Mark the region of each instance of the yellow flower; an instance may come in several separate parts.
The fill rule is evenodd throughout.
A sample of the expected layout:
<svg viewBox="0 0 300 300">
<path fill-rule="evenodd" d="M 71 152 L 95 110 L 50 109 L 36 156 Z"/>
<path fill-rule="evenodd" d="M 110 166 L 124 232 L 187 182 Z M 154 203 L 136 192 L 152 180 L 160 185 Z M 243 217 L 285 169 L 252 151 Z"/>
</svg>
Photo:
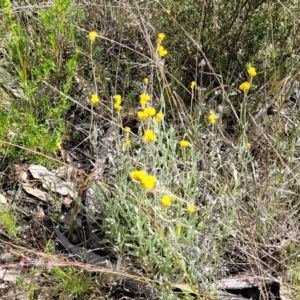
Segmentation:
<svg viewBox="0 0 300 300">
<path fill-rule="evenodd" d="M 172 203 L 172 198 L 169 196 L 165 196 L 163 197 L 162 197 L 160 201 L 162 205 L 166 207 L 170 207 Z"/>
<path fill-rule="evenodd" d="M 195 206 L 191 205 L 188 205 L 188 212 L 191 214 L 195 212 L 196 210 Z"/>
<path fill-rule="evenodd" d="M 155 176 L 151 175 L 144 177 L 140 182 L 143 186 L 145 188 L 150 190 L 153 189 L 154 186 L 157 180 Z"/>
<path fill-rule="evenodd" d="M 239 89 L 243 91 L 243 92 L 247 92 L 250 88 L 251 85 L 250 82 L 246 81 L 247 82 L 243 82 L 239 87 Z"/>
<path fill-rule="evenodd" d="M 115 109 L 120 111 L 122 108 L 122 107 L 119 103 L 115 103 L 114 106 Z"/>
<path fill-rule="evenodd" d="M 165 38 L 165 34 L 163 33 L 159 33 L 157 39 L 157 43 L 160 44 L 164 39 Z"/>
<path fill-rule="evenodd" d="M 149 118 L 155 115 L 156 111 L 155 108 L 151 107 L 148 107 L 144 109 L 143 114 L 144 112 L 144 117 L 147 118 Z"/>
<path fill-rule="evenodd" d="M 126 139 L 124 144 L 126 148 L 127 147 L 130 146 L 131 143 L 129 139 Z"/>
<path fill-rule="evenodd" d="M 130 173 L 130 177 L 134 180 L 139 181 L 142 186 L 147 189 L 153 189 L 154 186 L 157 180 L 155 176 L 151 175 L 148 175 L 146 171 L 142 170 L 135 170 Z"/>
<path fill-rule="evenodd" d="M 97 32 L 95 31 L 91 31 L 89 34 L 89 38 L 91 42 L 94 42 L 97 36 Z"/>
<path fill-rule="evenodd" d="M 196 82 L 194 81 L 192 81 L 190 87 L 192 89 L 194 89 L 196 85 Z"/>
<path fill-rule="evenodd" d="M 159 47 L 158 45 L 158 52 L 160 57 L 163 57 L 167 55 L 168 53 L 168 52 L 164 47 L 160 45 Z"/>
<path fill-rule="evenodd" d="M 208 116 L 208 119 L 211 124 L 214 125 L 216 121 L 217 117 L 212 111 Z"/>
<path fill-rule="evenodd" d="M 251 146 L 251 145 L 248 141 L 246 144 L 246 146 L 249 150 Z"/>
<path fill-rule="evenodd" d="M 145 131 L 143 137 L 144 141 L 149 142 L 154 142 L 156 140 L 156 136 L 153 131 L 154 130 L 148 129 L 146 130 Z"/>
<path fill-rule="evenodd" d="M 141 183 L 145 189 L 149 189 L 149 190 L 153 189 L 155 182 L 154 184 L 151 180 L 150 182 L 147 178 L 142 182 Z"/>
<path fill-rule="evenodd" d="M 155 117 L 156 121 L 159 122 L 163 119 L 164 115 L 163 113 L 159 112 L 158 112 Z"/>
<path fill-rule="evenodd" d="M 127 133 L 131 132 L 131 128 L 127 126 L 125 128 L 125 132 Z"/>
<path fill-rule="evenodd" d="M 130 173 L 130 177 L 134 180 L 141 182 L 143 180 L 148 176 L 146 172 L 147 171 L 141 170 L 135 170 Z"/>
<path fill-rule="evenodd" d="M 182 140 L 179 142 L 180 146 L 184 148 L 189 146 L 191 144 L 186 140 Z"/>
<path fill-rule="evenodd" d="M 59 149 L 61 149 L 61 145 L 62 145 L 61 141 L 57 141 L 59 142 L 56 142 L 56 147 Z"/>
<path fill-rule="evenodd" d="M 140 102 L 141 106 L 143 106 L 147 104 L 150 100 L 150 98 L 151 100 L 150 95 L 143 93 L 140 95 Z"/>
<path fill-rule="evenodd" d="M 255 77 L 257 75 L 256 70 L 254 67 L 250 67 L 247 69 L 247 73 L 248 73 L 250 77 Z"/>
<path fill-rule="evenodd" d="M 144 117 L 144 112 L 143 111 L 139 111 L 137 114 L 137 118 L 140 120 L 142 120 Z"/>
<path fill-rule="evenodd" d="M 149 83 L 149 79 L 148 78 L 144 78 L 143 81 L 146 85 L 147 84 Z"/>
<path fill-rule="evenodd" d="M 115 97 L 115 103 L 120 104 L 121 104 L 122 100 L 122 99 L 121 95 L 117 94 L 118 95 L 115 95 L 114 99 Z"/>
<path fill-rule="evenodd" d="M 90 100 L 91 104 L 95 105 L 95 104 L 99 103 L 100 100 L 97 94 L 93 94 L 92 93 L 91 98 Z"/>
</svg>

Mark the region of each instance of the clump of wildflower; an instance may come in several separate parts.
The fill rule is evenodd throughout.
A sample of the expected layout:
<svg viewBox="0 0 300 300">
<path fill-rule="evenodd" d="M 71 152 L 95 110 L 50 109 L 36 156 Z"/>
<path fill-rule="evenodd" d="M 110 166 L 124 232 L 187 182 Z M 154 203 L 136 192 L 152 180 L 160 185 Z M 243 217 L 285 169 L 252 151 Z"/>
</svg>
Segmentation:
<svg viewBox="0 0 300 300">
<path fill-rule="evenodd" d="M 91 97 L 90 101 L 92 105 L 94 105 L 100 102 L 100 100 L 97 94 L 92 94 Z"/>
<path fill-rule="evenodd" d="M 151 175 L 148 175 L 146 171 L 142 170 L 136 170 L 130 173 L 130 177 L 134 180 L 138 181 L 145 189 L 149 189 L 149 190 L 153 189 L 154 186 L 157 180 L 155 176 Z"/>
<path fill-rule="evenodd" d="M 140 95 L 140 102 L 141 106 L 145 106 L 150 100 L 150 98 L 151 100 L 150 95 L 143 93 Z"/>
<path fill-rule="evenodd" d="M 208 119 L 211 124 L 214 125 L 216 121 L 217 117 L 217 115 L 216 115 L 212 112 L 210 112 L 209 116 L 208 114 Z"/>
<path fill-rule="evenodd" d="M 251 77 L 251 78 L 256 76 L 257 74 L 256 69 L 253 67 L 249 67 L 247 70 L 248 75 Z"/>
<path fill-rule="evenodd" d="M 156 112 L 155 108 L 151 107 L 148 107 L 144 109 L 143 114 L 144 112 L 144 117 L 147 118 L 149 118 L 155 115 L 156 113 Z"/>
<path fill-rule="evenodd" d="M 187 140 L 182 140 L 180 141 L 179 142 L 180 146 L 184 148 L 188 147 L 190 144 Z"/>
<path fill-rule="evenodd" d="M 131 131 L 131 128 L 127 126 L 125 128 L 125 132 L 128 133 L 132 132 Z"/>
<path fill-rule="evenodd" d="M 243 92 L 247 92 L 250 88 L 251 87 L 251 83 L 247 81 L 245 82 L 243 82 L 239 87 L 239 89 L 243 91 Z"/>
<path fill-rule="evenodd" d="M 195 80 L 194 82 L 193 80 L 190 85 L 190 88 L 193 89 L 195 88 L 196 84 Z"/>
<path fill-rule="evenodd" d="M 188 205 L 188 212 L 191 214 L 193 214 L 196 210 L 195 206 L 191 205 Z"/>
<path fill-rule="evenodd" d="M 157 43 L 160 44 L 164 39 L 165 38 L 165 34 L 163 33 L 159 33 L 157 39 Z"/>
<path fill-rule="evenodd" d="M 246 145 L 246 146 L 249 150 L 251 146 L 251 143 L 247 142 Z"/>
<path fill-rule="evenodd" d="M 91 42 L 94 42 L 97 36 L 97 32 L 95 31 L 91 31 L 89 34 L 89 38 Z"/>
<path fill-rule="evenodd" d="M 163 57 L 167 55 L 168 53 L 168 52 L 164 47 L 160 45 L 159 47 L 158 45 L 158 52 L 160 57 Z"/>
<path fill-rule="evenodd" d="M 166 207 L 170 207 L 172 203 L 172 199 L 171 196 L 163 196 L 160 201 L 162 205 Z"/>
<path fill-rule="evenodd" d="M 148 129 L 144 131 L 143 140 L 150 143 L 151 142 L 157 141 L 156 140 L 156 136 L 153 131 L 154 130 Z"/>
<path fill-rule="evenodd" d="M 129 139 L 126 139 L 124 145 L 126 146 L 124 147 L 129 147 L 131 143 Z"/>
<path fill-rule="evenodd" d="M 164 115 L 163 113 L 159 112 L 155 115 L 155 119 L 158 123 L 159 122 L 163 119 Z"/>
<path fill-rule="evenodd" d="M 149 79 L 147 77 L 143 79 L 143 82 L 147 85 L 149 83 Z"/>
</svg>

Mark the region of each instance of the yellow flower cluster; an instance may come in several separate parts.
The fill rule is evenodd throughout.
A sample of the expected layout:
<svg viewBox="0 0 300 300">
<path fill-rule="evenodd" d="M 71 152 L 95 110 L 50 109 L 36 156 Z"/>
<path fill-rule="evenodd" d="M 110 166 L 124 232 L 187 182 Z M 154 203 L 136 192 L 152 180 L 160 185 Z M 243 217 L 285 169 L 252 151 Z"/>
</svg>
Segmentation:
<svg viewBox="0 0 300 300">
<path fill-rule="evenodd" d="M 215 112 L 210 112 L 209 116 L 208 114 L 208 119 L 211 124 L 214 125 L 216 121 L 217 117 L 218 116 L 213 113 Z"/>
<path fill-rule="evenodd" d="M 181 147 L 185 148 L 189 146 L 191 144 L 186 140 L 181 140 L 179 143 Z"/>
<path fill-rule="evenodd" d="M 247 81 L 245 83 L 244 81 L 241 85 L 240 83 L 239 89 L 244 92 L 246 92 L 250 89 L 251 85 L 251 83 Z"/>
<path fill-rule="evenodd" d="M 134 180 L 138 181 L 144 188 L 149 190 L 153 189 L 155 184 L 157 180 L 155 176 L 151 175 L 148 175 L 146 171 L 142 170 L 135 170 L 130 173 L 130 177 Z"/>
<path fill-rule="evenodd" d="M 160 57 L 163 57 L 167 55 L 168 53 L 168 52 L 161 44 L 165 37 L 165 34 L 163 33 L 159 33 L 157 39 L 157 50 Z"/>
<path fill-rule="evenodd" d="M 154 130 L 148 129 L 144 131 L 143 140 L 150 143 L 156 141 L 157 138 L 153 131 Z"/>
<path fill-rule="evenodd" d="M 193 89 L 195 88 L 196 84 L 195 80 L 194 82 L 193 80 L 190 85 L 190 88 Z"/>
<path fill-rule="evenodd" d="M 59 149 L 61 149 L 62 144 L 61 141 L 57 141 L 59 142 L 56 142 L 56 147 Z"/>
<path fill-rule="evenodd" d="M 97 32 L 95 31 L 91 31 L 89 34 L 89 38 L 91 42 L 94 42 L 97 36 Z"/>
<path fill-rule="evenodd" d="M 188 212 L 191 214 L 195 212 L 196 210 L 195 206 L 191 205 L 188 205 Z"/>
<path fill-rule="evenodd" d="M 139 111 L 137 114 L 137 118 L 140 120 L 142 120 L 144 117 L 144 112 L 143 111 Z"/>
<path fill-rule="evenodd" d="M 165 34 L 163 33 L 159 33 L 157 39 L 157 44 L 160 44 L 164 39 L 165 38 Z"/>
<path fill-rule="evenodd" d="M 140 102 L 141 106 L 145 106 L 150 100 L 151 99 L 150 95 L 143 93 L 140 95 Z"/>
<path fill-rule="evenodd" d="M 247 70 L 248 75 L 251 77 L 255 77 L 257 74 L 256 69 L 253 67 L 249 67 Z"/>
<path fill-rule="evenodd" d="M 155 117 L 155 119 L 158 123 L 159 122 L 163 119 L 164 115 L 163 113 L 159 112 L 158 112 Z"/>
<path fill-rule="evenodd" d="M 94 105 L 100 102 L 100 100 L 97 94 L 92 94 L 91 97 L 90 101 L 92 105 Z"/>
<path fill-rule="evenodd" d="M 116 96 L 115 94 L 115 98 L 114 96 L 115 100 L 114 107 L 115 109 L 120 111 L 122 109 L 121 102 L 122 104 L 122 99 L 121 95 L 117 94 Z"/>
<path fill-rule="evenodd" d="M 160 201 L 161 201 L 161 204 L 166 207 L 170 207 L 172 203 L 172 199 L 171 196 L 163 196 Z"/>
<path fill-rule="evenodd" d="M 160 46 L 162 45 L 158 46 L 158 52 L 160 57 L 163 57 L 167 55 L 168 53 L 168 51 L 163 47 L 165 46 Z"/>
<path fill-rule="evenodd" d="M 159 122 L 163 119 L 164 115 L 164 114 L 160 112 L 156 113 L 156 112 L 155 108 L 151 107 L 146 107 L 148 108 L 144 108 L 144 110 L 137 113 L 137 117 L 140 121 L 141 120 L 145 118 L 150 118 L 154 116 L 156 121 Z"/>
<path fill-rule="evenodd" d="M 144 118 L 148 118 L 153 117 L 156 113 L 156 111 L 154 107 L 148 107 L 143 110 Z"/>
<path fill-rule="evenodd" d="M 147 77 L 143 79 L 143 82 L 147 85 L 149 83 L 149 79 Z"/>
</svg>

